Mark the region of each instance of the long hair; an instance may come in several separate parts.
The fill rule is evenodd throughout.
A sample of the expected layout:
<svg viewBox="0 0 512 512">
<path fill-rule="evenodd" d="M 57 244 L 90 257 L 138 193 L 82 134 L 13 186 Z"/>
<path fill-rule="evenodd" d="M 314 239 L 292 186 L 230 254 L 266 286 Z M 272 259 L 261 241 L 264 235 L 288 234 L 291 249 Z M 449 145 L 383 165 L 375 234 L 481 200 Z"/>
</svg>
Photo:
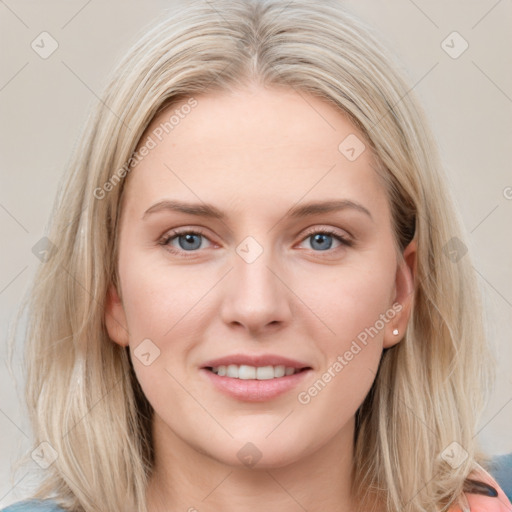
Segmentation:
<svg viewBox="0 0 512 512">
<path fill-rule="evenodd" d="M 48 234 L 52 249 L 38 270 L 30 296 L 26 344 L 26 398 L 37 445 L 46 441 L 58 456 L 47 470 L 35 497 L 53 497 L 65 509 L 75 512 L 146 510 L 145 492 L 154 461 L 151 428 L 152 410 L 136 380 L 128 351 L 110 340 L 103 320 L 108 286 L 117 284 L 117 233 L 125 181 L 136 164 L 135 151 L 155 114 L 176 103 L 210 91 L 231 90 L 250 84 L 290 88 L 322 98 L 357 125 L 376 159 L 391 207 L 396 245 L 401 252 L 414 237 L 418 248 L 413 312 L 404 338 L 394 347 L 384 350 L 373 386 L 356 414 L 353 489 L 363 508 L 370 496 L 380 497 L 389 511 L 443 511 L 460 498 L 469 472 L 488 461 L 477 445 L 475 430 L 493 380 L 492 356 L 485 341 L 479 295 L 469 255 L 465 253 L 461 222 L 447 188 L 436 145 L 416 96 L 371 31 L 335 1 L 218 0 L 213 4 L 202 2 L 184 4 L 147 30 L 114 70 L 100 101 L 88 120 L 58 193 Z"/>
</svg>

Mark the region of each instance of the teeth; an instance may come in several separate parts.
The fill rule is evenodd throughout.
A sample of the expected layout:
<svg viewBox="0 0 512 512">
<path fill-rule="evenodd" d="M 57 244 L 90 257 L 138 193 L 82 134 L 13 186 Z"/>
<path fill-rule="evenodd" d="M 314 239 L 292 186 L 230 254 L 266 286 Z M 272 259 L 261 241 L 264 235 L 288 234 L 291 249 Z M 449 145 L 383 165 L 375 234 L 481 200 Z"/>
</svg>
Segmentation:
<svg viewBox="0 0 512 512">
<path fill-rule="evenodd" d="M 246 380 L 252 379 L 261 380 L 269 380 L 275 378 L 292 375 L 300 370 L 282 365 L 272 366 L 257 367 L 246 365 L 236 365 L 232 364 L 227 366 L 223 365 L 211 368 L 213 372 L 220 376 L 224 376 Z"/>
<path fill-rule="evenodd" d="M 240 379 L 255 379 L 258 372 L 259 372 L 260 368 L 256 369 L 255 367 L 245 365 L 241 365 L 238 369 L 238 373 L 237 377 Z"/>
<path fill-rule="evenodd" d="M 236 365 L 228 365 L 226 371 L 226 376 L 228 377 L 235 378 L 239 378 L 239 367 Z"/>
<path fill-rule="evenodd" d="M 258 367 L 256 370 L 256 376 L 257 380 L 269 380 L 274 378 L 275 376 L 274 366 L 266 366 L 264 367 Z"/>
<path fill-rule="evenodd" d="M 282 377 L 285 375 L 286 371 L 285 367 L 281 365 L 279 366 L 273 367 L 274 369 L 274 377 L 277 378 Z M 296 371 L 292 368 L 289 368 L 291 371 L 290 375 L 294 373 Z"/>
</svg>

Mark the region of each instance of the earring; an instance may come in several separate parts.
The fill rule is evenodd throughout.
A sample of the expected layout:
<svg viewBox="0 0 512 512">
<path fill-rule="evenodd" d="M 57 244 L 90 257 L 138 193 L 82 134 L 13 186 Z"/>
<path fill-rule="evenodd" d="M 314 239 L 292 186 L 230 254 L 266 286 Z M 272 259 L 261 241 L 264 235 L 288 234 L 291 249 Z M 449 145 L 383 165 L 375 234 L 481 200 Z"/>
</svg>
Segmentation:
<svg viewBox="0 0 512 512">
<path fill-rule="evenodd" d="M 393 334 L 393 335 L 397 336 L 399 334 L 399 330 L 395 328 L 392 332 Z"/>
</svg>

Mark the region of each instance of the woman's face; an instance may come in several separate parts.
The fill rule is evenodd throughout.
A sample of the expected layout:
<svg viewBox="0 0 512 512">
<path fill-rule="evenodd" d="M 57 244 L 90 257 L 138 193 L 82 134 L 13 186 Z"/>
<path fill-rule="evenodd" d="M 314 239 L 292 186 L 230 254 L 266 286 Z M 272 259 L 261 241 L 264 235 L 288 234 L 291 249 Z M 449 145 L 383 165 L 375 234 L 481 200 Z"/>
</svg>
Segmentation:
<svg viewBox="0 0 512 512">
<path fill-rule="evenodd" d="M 353 440 L 354 416 L 373 383 L 383 348 L 397 344 L 405 328 L 411 300 L 413 244 L 406 250 L 406 263 L 399 264 L 395 250 L 389 202 L 362 134 L 338 110 L 316 97 L 286 89 L 251 89 L 198 96 L 164 111 L 154 119 L 139 145 L 140 163 L 131 171 L 125 191 L 119 234 L 119 290 L 111 289 L 107 302 L 106 321 L 111 339 L 122 345 L 129 345 L 136 375 L 155 412 L 155 434 L 160 442 L 185 446 L 229 465 L 281 466 Z"/>
</svg>

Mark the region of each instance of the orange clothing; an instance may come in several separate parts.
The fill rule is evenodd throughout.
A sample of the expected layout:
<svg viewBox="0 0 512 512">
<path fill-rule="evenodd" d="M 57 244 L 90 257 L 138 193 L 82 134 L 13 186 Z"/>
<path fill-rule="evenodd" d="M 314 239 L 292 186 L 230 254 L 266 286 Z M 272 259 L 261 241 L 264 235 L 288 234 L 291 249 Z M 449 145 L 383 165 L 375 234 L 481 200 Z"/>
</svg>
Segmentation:
<svg viewBox="0 0 512 512">
<path fill-rule="evenodd" d="M 475 471 L 470 474 L 471 479 L 487 483 L 495 489 L 498 494 L 496 497 L 492 496 L 488 496 L 466 492 L 465 495 L 470 507 L 470 512 L 512 512 L 512 504 L 499 485 L 488 472 L 483 469 Z M 454 506 L 449 509 L 449 512 L 468 512 L 463 510 L 458 506 Z"/>
</svg>

